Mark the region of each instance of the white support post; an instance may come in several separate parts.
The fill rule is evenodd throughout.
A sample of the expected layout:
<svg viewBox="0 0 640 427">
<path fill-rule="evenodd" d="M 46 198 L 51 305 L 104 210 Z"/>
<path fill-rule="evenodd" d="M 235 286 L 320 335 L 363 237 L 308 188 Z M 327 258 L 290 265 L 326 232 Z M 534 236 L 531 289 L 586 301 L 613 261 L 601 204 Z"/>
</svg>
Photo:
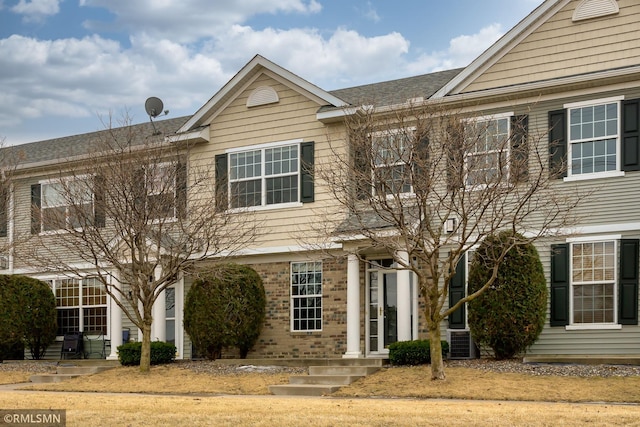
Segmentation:
<svg viewBox="0 0 640 427">
<path fill-rule="evenodd" d="M 410 279 L 411 271 L 407 269 L 402 269 L 397 271 L 397 313 L 398 341 L 409 341 L 412 339 L 411 304 Z M 403 264 L 408 265 L 409 261 L 408 253 L 405 251 L 399 251 L 395 254 Z"/>
<path fill-rule="evenodd" d="M 357 358 L 362 357 L 360 346 L 360 267 L 358 257 L 349 253 L 347 265 L 347 348 L 343 358 Z"/>
<path fill-rule="evenodd" d="M 110 353 L 107 357 L 107 360 L 118 360 L 117 347 L 123 344 L 122 333 L 122 319 L 123 313 L 121 309 L 114 300 L 114 298 L 120 299 L 116 289 L 113 291 L 114 296 L 110 302 L 110 342 L 111 344 Z M 112 287 L 119 287 L 121 290 L 121 285 L 114 279 L 113 279 Z"/>
<path fill-rule="evenodd" d="M 151 341 L 160 341 L 162 342 L 166 341 L 166 294 L 164 289 L 158 296 L 153 306 L 152 313 L 153 318 L 151 336 Z"/>
</svg>

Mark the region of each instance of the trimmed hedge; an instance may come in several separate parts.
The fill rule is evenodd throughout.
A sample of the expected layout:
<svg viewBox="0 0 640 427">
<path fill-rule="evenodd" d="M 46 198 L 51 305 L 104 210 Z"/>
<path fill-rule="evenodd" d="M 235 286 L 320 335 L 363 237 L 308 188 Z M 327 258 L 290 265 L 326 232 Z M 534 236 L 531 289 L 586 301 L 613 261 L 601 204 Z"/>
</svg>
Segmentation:
<svg viewBox="0 0 640 427">
<path fill-rule="evenodd" d="M 151 349 L 150 361 L 151 365 L 154 365 L 170 363 L 175 360 L 176 348 L 174 344 L 158 341 L 154 341 L 150 343 Z M 118 359 L 123 366 L 138 366 L 140 363 L 142 342 L 130 342 L 117 347 L 118 353 Z"/>
<path fill-rule="evenodd" d="M 431 362 L 430 345 L 430 340 L 414 340 L 412 341 L 402 341 L 393 343 L 389 345 L 389 360 L 392 365 L 415 365 L 428 364 Z M 449 345 L 447 341 L 441 341 L 442 351 L 443 357 L 446 357 L 449 350 Z"/>
<path fill-rule="evenodd" d="M 511 248 L 498 266 L 497 277 L 491 286 L 481 295 L 468 304 L 468 322 L 474 340 L 478 343 L 492 348 L 497 359 L 507 359 L 525 351 L 537 340 L 544 326 L 547 309 L 548 292 L 543 267 L 537 251 L 533 244 L 529 243 Z M 492 274 L 496 256 L 502 253 L 514 241 L 525 242 L 524 236 L 507 231 L 486 237 L 477 250 L 470 268 L 468 281 L 469 293 L 475 292 L 487 283 Z"/>
<path fill-rule="evenodd" d="M 23 358 L 23 354 L 19 354 L 19 349 L 27 347 L 33 358 L 38 359 L 43 357 L 48 346 L 55 340 L 57 327 L 57 318 L 55 297 L 46 283 L 29 277 L 18 275 L 0 275 L 0 361 L 4 358 Z"/>
<path fill-rule="evenodd" d="M 213 360 L 219 358 L 223 348 L 239 348 L 240 357 L 244 359 L 257 341 L 263 326 L 266 313 L 266 297 L 262 280 L 258 273 L 249 266 L 234 264 L 222 264 L 213 272 L 200 278 L 194 282 L 186 297 L 184 307 L 184 327 L 199 354 Z"/>
</svg>

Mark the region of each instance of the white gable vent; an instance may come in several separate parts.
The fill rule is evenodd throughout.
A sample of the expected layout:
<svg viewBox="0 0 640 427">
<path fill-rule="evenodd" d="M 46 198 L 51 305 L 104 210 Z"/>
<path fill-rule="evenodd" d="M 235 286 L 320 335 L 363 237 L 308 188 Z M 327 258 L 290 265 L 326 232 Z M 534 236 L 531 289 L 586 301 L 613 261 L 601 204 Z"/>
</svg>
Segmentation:
<svg viewBox="0 0 640 427">
<path fill-rule="evenodd" d="M 253 107 L 267 104 L 276 103 L 280 100 L 277 93 L 273 88 L 266 86 L 262 86 L 255 89 L 249 96 L 247 100 L 247 107 Z"/>
<path fill-rule="evenodd" d="M 588 19 L 610 15 L 619 13 L 619 7 L 616 0 L 582 0 L 577 6 L 574 12 L 572 19 L 574 22 Z"/>
</svg>

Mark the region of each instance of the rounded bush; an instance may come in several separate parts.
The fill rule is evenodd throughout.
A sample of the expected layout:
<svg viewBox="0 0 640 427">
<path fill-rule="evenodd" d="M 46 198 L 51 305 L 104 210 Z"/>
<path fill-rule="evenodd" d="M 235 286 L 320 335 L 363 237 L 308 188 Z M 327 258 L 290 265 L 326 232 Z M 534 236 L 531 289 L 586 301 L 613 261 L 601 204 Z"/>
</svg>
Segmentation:
<svg viewBox="0 0 640 427">
<path fill-rule="evenodd" d="M 55 340 L 57 327 L 55 298 L 48 285 L 39 280 L 19 275 L 1 275 L 0 280 L 0 358 L 7 354 L 9 349 L 19 347 L 21 343 L 29 349 L 32 357 L 37 360 L 43 357 L 47 347 Z"/>
<path fill-rule="evenodd" d="M 497 359 L 511 358 L 524 351 L 536 341 L 543 328 L 546 316 L 548 292 L 542 264 L 536 249 L 530 242 L 510 249 L 498 267 L 496 280 L 485 292 L 468 304 L 468 322 L 473 338 L 477 343 L 489 346 Z M 509 232 L 502 232 L 497 235 L 488 236 L 481 244 L 475 254 L 469 272 L 468 285 L 470 294 L 484 286 L 490 278 L 497 258 L 514 239 L 521 241 L 525 240 L 523 236 Z"/>
<path fill-rule="evenodd" d="M 223 264 L 213 273 L 195 281 L 187 294 L 184 311 L 184 327 L 199 353 L 213 361 L 220 356 L 222 349 L 232 347 L 239 348 L 241 358 L 245 358 L 259 337 L 265 317 L 266 298 L 262 280 L 255 270 L 247 266 L 234 264 Z"/>
</svg>

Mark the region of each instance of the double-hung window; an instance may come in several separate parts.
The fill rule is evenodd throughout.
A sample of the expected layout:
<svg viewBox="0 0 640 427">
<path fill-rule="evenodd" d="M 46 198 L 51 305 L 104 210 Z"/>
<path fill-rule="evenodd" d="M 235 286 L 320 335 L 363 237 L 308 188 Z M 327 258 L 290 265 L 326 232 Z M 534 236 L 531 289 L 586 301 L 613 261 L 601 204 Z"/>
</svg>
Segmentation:
<svg viewBox="0 0 640 427">
<path fill-rule="evenodd" d="M 45 182 L 40 185 L 40 216 L 41 231 L 48 231 L 69 228 L 80 228 L 89 219 L 93 220 L 93 201 L 94 195 L 92 181 L 88 179 L 78 179 L 67 181 L 61 181 Z"/>
<path fill-rule="evenodd" d="M 412 146 L 406 131 L 396 130 L 392 131 L 378 132 L 371 135 L 372 144 L 373 166 L 373 176 L 374 188 L 377 193 L 381 195 L 405 193 L 409 193 L 412 191 L 411 180 L 411 152 Z"/>
<path fill-rule="evenodd" d="M 620 150 L 620 102 L 617 98 L 584 103 L 570 104 L 566 106 L 568 110 L 569 162 L 569 176 L 577 176 L 584 177 L 615 172 L 620 170 L 619 154 Z"/>
<path fill-rule="evenodd" d="M 465 122 L 465 156 L 464 160 L 465 184 L 470 187 L 491 185 L 502 182 L 506 183 L 509 179 L 509 167 L 511 152 L 510 129 L 512 112 L 495 116 L 477 118 Z"/>
<path fill-rule="evenodd" d="M 322 331 L 322 262 L 291 262 L 291 327 L 292 331 Z"/>
<path fill-rule="evenodd" d="M 108 322 L 107 313 L 107 294 L 101 282 L 96 277 L 85 277 L 81 279 L 69 278 L 56 279 L 48 281 L 55 296 L 57 312 L 58 336 L 81 331 L 100 331 L 106 334 Z"/>
<path fill-rule="evenodd" d="M 299 202 L 299 185 L 300 179 L 299 144 L 295 143 L 276 146 L 268 146 L 247 151 L 235 152 L 229 154 L 230 170 L 230 199 L 232 208 L 264 206 Z"/>
<path fill-rule="evenodd" d="M 146 206 L 148 214 L 155 219 L 176 218 L 176 175 L 177 168 L 175 164 L 169 163 L 162 163 L 145 169 L 145 174 L 147 186 Z"/>
<path fill-rule="evenodd" d="M 616 295 L 617 245 L 615 240 L 608 241 L 576 242 L 571 245 L 571 278 L 572 324 L 616 324 Z"/>
</svg>

